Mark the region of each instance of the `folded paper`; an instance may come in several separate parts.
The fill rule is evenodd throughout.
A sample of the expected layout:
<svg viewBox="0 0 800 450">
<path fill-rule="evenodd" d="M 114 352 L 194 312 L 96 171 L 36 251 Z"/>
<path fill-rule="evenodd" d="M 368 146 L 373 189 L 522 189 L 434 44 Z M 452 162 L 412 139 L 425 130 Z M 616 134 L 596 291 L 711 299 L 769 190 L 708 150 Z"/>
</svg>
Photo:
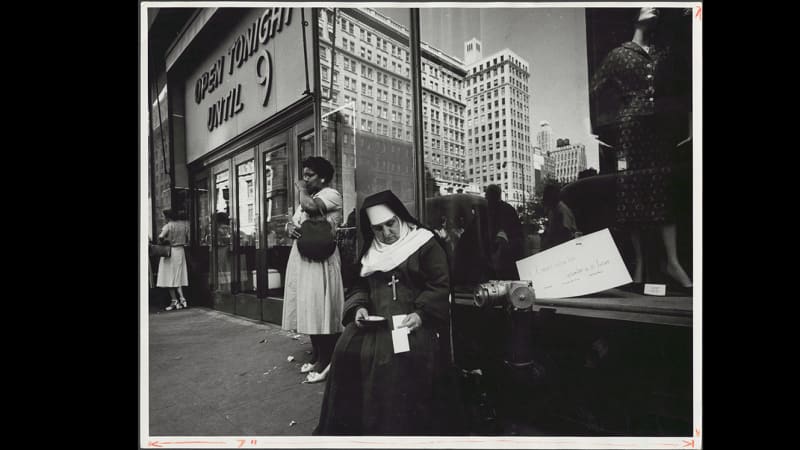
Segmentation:
<svg viewBox="0 0 800 450">
<path fill-rule="evenodd" d="M 392 341 L 394 349 L 394 353 L 399 353 L 406 352 L 410 351 L 408 336 L 408 332 L 409 332 L 407 327 L 403 327 L 398 329 L 392 330 Z"/>
</svg>

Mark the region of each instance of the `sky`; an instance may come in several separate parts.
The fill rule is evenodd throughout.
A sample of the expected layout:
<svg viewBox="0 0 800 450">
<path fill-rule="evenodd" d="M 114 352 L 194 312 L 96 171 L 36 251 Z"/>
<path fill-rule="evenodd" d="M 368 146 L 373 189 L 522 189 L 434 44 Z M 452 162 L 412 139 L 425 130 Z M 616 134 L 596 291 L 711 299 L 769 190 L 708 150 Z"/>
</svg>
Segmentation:
<svg viewBox="0 0 800 450">
<path fill-rule="evenodd" d="M 553 129 L 554 138 L 569 138 L 571 143 L 586 144 L 587 167 L 598 168 L 597 146 L 589 131 L 589 113 L 586 35 L 584 8 L 420 8 L 421 40 L 464 60 L 463 43 L 474 36 L 482 42 L 484 57 L 507 47 L 527 61 L 531 70 L 529 85 L 531 116 L 531 142 L 535 144 L 540 121 L 547 120 Z M 405 25 L 409 24 L 408 9 L 380 8 L 380 12 Z"/>
</svg>

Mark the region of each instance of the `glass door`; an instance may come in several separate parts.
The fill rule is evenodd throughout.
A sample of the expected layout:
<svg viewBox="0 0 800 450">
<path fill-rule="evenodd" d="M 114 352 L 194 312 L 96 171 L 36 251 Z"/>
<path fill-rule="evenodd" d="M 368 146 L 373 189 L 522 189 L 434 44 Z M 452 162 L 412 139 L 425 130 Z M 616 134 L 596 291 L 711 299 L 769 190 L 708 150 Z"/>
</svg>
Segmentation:
<svg viewBox="0 0 800 450">
<path fill-rule="evenodd" d="M 212 258 L 213 262 L 213 273 L 212 280 L 215 294 L 215 303 L 222 301 L 222 297 L 229 297 L 231 301 L 231 276 L 233 264 L 233 245 L 231 221 L 230 173 L 229 160 L 214 167 L 212 171 L 212 206 L 213 210 L 212 223 L 213 232 L 212 236 L 214 249 Z M 232 302 L 229 308 L 225 308 L 215 304 L 215 308 L 232 311 Z"/>
<path fill-rule="evenodd" d="M 206 306 L 211 306 L 210 293 L 214 290 L 210 275 L 211 267 L 210 255 L 212 242 L 211 237 L 211 228 L 212 217 L 210 213 L 209 174 L 204 172 L 195 177 L 192 186 L 193 191 L 192 202 L 192 216 L 193 228 L 190 234 L 195 240 L 189 248 L 191 252 L 189 260 L 192 264 L 190 268 L 190 283 L 189 287 L 192 297 L 197 305 Z"/>
<path fill-rule="evenodd" d="M 235 293 L 256 293 L 257 286 L 256 249 L 258 245 L 258 206 L 256 200 L 256 181 L 254 152 L 250 150 L 234 158 L 234 165 L 236 177 L 235 232 L 237 237 L 234 249 L 236 264 L 236 270 L 238 275 L 235 280 Z"/>
<path fill-rule="evenodd" d="M 288 153 L 286 141 L 274 140 L 262 144 L 263 152 L 264 205 L 265 211 L 264 216 L 267 244 L 267 281 L 266 288 L 268 297 L 274 297 L 283 298 L 286 267 L 293 242 L 286 233 L 285 226 L 291 218 L 289 208 L 290 201 L 289 194 Z"/>
</svg>

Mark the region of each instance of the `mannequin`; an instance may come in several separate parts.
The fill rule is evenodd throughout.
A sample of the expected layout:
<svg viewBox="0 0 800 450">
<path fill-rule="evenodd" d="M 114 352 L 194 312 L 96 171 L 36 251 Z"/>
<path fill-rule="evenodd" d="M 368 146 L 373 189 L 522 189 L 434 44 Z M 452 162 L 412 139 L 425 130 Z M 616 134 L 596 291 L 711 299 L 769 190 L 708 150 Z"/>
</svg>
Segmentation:
<svg viewBox="0 0 800 450">
<path fill-rule="evenodd" d="M 676 227 L 674 205 L 674 169 L 678 147 L 691 139 L 684 127 L 691 110 L 689 101 L 690 71 L 681 69 L 672 56 L 669 48 L 661 48 L 656 39 L 657 27 L 661 13 L 654 7 L 644 7 L 638 11 L 633 39 L 612 50 L 604 60 L 592 80 L 590 91 L 593 96 L 612 94 L 617 99 L 610 113 L 615 119 L 612 129 L 613 136 L 605 140 L 613 142 L 618 160 L 616 191 L 616 224 L 621 228 L 629 231 L 635 260 L 632 277 L 635 287 L 645 282 L 645 254 L 642 243 L 642 231 L 646 228 L 655 228 L 665 249 L 666 261 L 664 272 L 682 291 L 691 291 L 692 281 L 678 260 Z"/>
</svg>

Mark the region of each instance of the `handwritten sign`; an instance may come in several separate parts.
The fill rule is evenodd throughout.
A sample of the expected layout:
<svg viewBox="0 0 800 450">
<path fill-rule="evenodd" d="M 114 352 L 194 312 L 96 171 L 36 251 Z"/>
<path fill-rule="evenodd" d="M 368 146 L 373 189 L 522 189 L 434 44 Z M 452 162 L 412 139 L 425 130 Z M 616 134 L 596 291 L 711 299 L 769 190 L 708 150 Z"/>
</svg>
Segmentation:
<svg viewBox="0 0 800 450">
<path fill-rule="evenodd" d="M 631 278 L 608 229 L 582 236 L 518 261 L 517 266 L 521 280 L 533 280 L 536 297 L 546 299 L 581 296 L 613 288 L 632 282 Z"/>
</svg>

